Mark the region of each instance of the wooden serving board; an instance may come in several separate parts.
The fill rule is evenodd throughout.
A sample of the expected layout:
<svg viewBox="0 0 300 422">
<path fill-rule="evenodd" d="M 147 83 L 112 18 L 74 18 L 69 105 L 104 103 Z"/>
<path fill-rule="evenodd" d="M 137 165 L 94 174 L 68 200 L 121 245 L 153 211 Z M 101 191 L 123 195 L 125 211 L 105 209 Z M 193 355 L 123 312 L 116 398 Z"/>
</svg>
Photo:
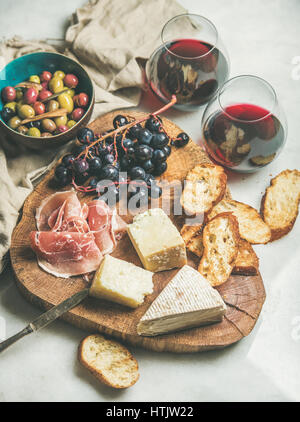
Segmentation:
<svg viewBox="0 0 300 422">
<path fill-rule="evenodd" d="M 212 325 L 156 337 L 142 337 L 137 334 L 136 327 L 139 320 L 149 306 L 179 269 L 154 274 L 154 293 L 147 297 L 143 305 L 134 310 L 112 303 L 92 298 L 88 298 L 81 304 L 63 316 L 64 320 L 84 329 L 101 332 L 122 339 L 128 343 L 156 351 L 187 352 L 195 352 L 225 347 L 236 342 L 249 334 L 253 328 L 258 318 L 265 299 L 265 292 L 261 276 L 233 276 L 218 289 L 227 305 L 227 312 L 222 322 Z M 38 266 L 36 258 L 29 245 L 29 234 L 32 230 L 36 230 L 35 219 L 35 211 L 43 199 L 55 192 L 51 183 L 53 176 L 53 169 L 45 177 L 25 202 L 21 220 L 13 232 L 12 243 L 10 251 L 12 264 L 18 285 L 25 297 L 42 308 L 47 310 L 85 287 L 87 283 L 80 276 L 67 279 L 57 278 L 45 272 Z M 210 161 L 202 149 L 192 141 L 182 149 L 173 148 L 172 153 L 168 160 L 168 169 L 162 178 L 171 181 L 176 179 L 182 181 L 189 170 L 193 168 L 196 164 Z M 112 255 L 141 266 L 140 261 L 127 235 L 120 241 Z M 88 126 L 96 132 L 102 132 L 111 128 L 113 117 L 117 114 L 128 114 L 138 119 L 145 114 L 124 110 L 110 113 L 99 118 Z M 163 118 L 164 127 L 171 136 L 175 136 L 183 130 L 167 119 Z M 188 258 L 188 264 L 197 269 L 199 258 L 192 254 Z M 183 222 L 182 218 L 171 216 L 172 220 L 180 230 Z M 129 223 L 132 219 L 132 215 L 122 216 Z M 87 201 L 92 198 L 87 196 L 81 199 Z"/>
</svg>

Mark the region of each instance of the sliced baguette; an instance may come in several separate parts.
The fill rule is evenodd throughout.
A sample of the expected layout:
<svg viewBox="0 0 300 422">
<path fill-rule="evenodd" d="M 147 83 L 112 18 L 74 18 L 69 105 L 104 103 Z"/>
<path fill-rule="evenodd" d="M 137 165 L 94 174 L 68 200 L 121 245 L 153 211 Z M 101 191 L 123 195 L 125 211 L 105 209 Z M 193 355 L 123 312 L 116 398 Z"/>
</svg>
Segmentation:
<svg viewBox="0 0 300 422">
<path fill-rule="evenodd" d="M 271 180 L 270 185 L 266 190 L 261 203 L 261 213 L 264 221 L 271 228 L 271 241 L 278 239 L 290 232 L 293 227 L 297 217 L 299 209 L 300 195 L 300 171 L 296 170 L 285 170 Z"/>
<path fill-rule="evenodd" d="M 181 204 L 186 213 L 192 215 L 207 212 L 222 199 L 226 191 L 226 187 L 227 177 L 222 167 L 211 164 L 202 164 L 195 167 L 187 174 L 185 186 L 180 199 Z"/>
<path fill-rule="evenodd" d="M 118 389 L 127 388 L 136 383 L 139 377 L 138 364 L 136 360 L 126 348 L 116 341 L 109 340 L 98 334 L 87 336 L 82 340 L 79 346 L 78 353 L 78 358 L 81 364 L 87 368 L 95 377 L 108 386 Z"/>
<path fill-rule="evenodd" d="M 216 216 L 221 213 L 228 212 L 232 212 L 237 219 L 238 220 L 240 236 L 247 241 L 252 244 L 264 244 L 269 242 L 271 238 L 271 231 L 269 227 L 263 220 L 258 212 L 252 207 L 246 204 L 233 200 L 228 199 L 224 199 L 218 203 L 206 216 L 206 220 L 209 221 Z"/>
<path fill-rule="evenodd" d="M 258 274 L 259 260 L 257 256 L 250 243 L 242 239 L 241 239 L 239 244 L 239 248 L 232 272 L 233 275 L 242 275 L 249 276 Z"/>
<path fill-rule="evenodd" d="M 210 282 L 212 286 L 217 286 L 222 284 L 227 281 L 232 271 L 238 252 L 240 238 L 237 219 L 232 213 L 222 213 L 213 218 L 205 227 L 203 231 L 203 238 L 204 252 L 198 268 L 198 271 Z"/>
</svg>

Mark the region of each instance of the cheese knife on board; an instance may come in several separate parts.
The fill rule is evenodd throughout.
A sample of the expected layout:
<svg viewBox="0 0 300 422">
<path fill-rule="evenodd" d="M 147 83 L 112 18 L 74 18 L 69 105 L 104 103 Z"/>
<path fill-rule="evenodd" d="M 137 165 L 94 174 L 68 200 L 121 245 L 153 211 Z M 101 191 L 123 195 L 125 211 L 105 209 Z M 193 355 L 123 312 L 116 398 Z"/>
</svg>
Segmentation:
<svg viewBox="0 0 300 422">
<path fill-rule="evenodd" d="M 68 298 L 59 304 L 53 307 L 49 310 L 41 315 L 33 321 L 27 325 L 24 329 L 0 343 L 0 352 L 1 352 L 17 341 L 25 336 L 41 329 L 49 324 L 58 318 L 66 312 L 70 310 L 76 306 L 86 298 L 89 294 L 89 290 L 90 289 L 86 288 Z"/>
</svg>

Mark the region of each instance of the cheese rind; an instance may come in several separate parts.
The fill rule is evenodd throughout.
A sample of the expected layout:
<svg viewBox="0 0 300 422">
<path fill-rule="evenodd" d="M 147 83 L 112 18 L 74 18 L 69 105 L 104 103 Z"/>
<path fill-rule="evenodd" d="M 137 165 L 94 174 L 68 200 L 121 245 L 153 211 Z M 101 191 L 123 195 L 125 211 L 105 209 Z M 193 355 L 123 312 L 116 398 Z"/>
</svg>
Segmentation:
<svg viewBox="0 0 300 422">
<path fill-rule="evenodd" d="M 145 295 L 153 293 L 153 284 L 152 279 L 153 273 L 128 262 L 106 255 L 101 263 L 100 267 L 95 274 L 90 290 L 90 295 L 99 298 L 101 298 L 134 308 L 143 303 Z"/>
<path fill-rule="evenodd" d="M 178 230 L 162 209 L 156 207 L 134 217 L 133 223 L 127 226 L 128 234 L 144 267 L 148 270 L 155 272 L 167 270 L 178 267 L 181 267 L 187 263 L 185 244 Z"/>
<path fill-rule="evenodd" d="M 138 324 L 137 331 L 139 335 L 148 336 L 154 336 L 162 334 L 205 325 L 221 321 L 226 311 L 226 306 L 220 295 L 200 273 L 186 264 L 175 276 L 150 306 Z"/>
</svg>

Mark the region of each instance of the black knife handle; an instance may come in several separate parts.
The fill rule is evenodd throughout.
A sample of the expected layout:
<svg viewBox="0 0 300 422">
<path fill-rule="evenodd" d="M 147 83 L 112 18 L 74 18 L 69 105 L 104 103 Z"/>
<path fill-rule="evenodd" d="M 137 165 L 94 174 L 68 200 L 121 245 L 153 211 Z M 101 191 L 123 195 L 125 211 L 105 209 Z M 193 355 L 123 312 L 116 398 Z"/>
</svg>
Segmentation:
<svg viewBox="0 0 300 422">
<path fill-rule="evenodd" d="M 28 334 L 32 333 L 33 332 L 33 328 L 29 325 L 26 327 L 21 331 L 14 335 L 10 337 L 4 341 L 0 343 L 0 353 L 14 343 Z"/>
</svg>

